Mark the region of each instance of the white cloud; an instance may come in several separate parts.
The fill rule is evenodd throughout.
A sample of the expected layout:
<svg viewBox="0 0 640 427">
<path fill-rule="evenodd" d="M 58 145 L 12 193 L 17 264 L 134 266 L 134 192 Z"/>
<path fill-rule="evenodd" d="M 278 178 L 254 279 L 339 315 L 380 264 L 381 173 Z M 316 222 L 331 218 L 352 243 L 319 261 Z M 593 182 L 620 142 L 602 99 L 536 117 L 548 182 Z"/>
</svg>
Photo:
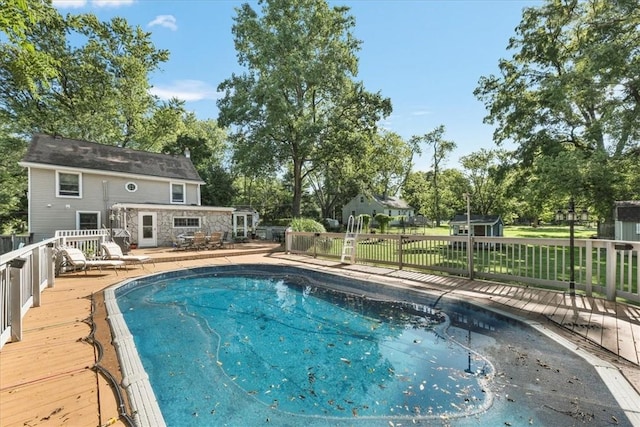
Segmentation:
<svg viewBox="0 0 640 427">
<path fill-rule="evenodd" d="M 55 7 L 62 8 L 80 8 L 86 6 L 87 2 L 87 0 L 53 0 L 51 4 Z"/>
<path fill-rule="evenodd" d="M 176 98 L 185 101 L 216 100 L 222 95 L 212 86 L 202 81 L 196 80 L 178 80 L 169 85 L 157 85 L 150 89 L 150 93 L 164 100 L 168 100 L 172 98 Z"/>
<path fill-rule="evenodd" d="M 178 28 L 176 24 L 177 22 L 176 18 L 172 15 L 158 15 L 155 19 L 148 24 L 149 28 L 157 25 L 163 27 L 168 28 L 173 31 L 176 31 Z"/>
<path fill-rule="evenodd" d="M 98 7 L 117 7 L 122 6 L 129 5 L 134 3 L 134 0 L 92 0 L 92 4 Z"/>
<path fill-rule="evenodd" d="M 420 116 L 431 115 L 432 113 L 431 111 L 427 110 L 419 110 L 411 113 L 414 116 Z"/>
<path fill-rule="evenodd" d="M 81 8 L 87 6 L 90 0 L 52 0 L 52 6 L 59 8 Z M 116 7 L 129 5 L 134 3 L 135 0 L 91 0 L 91 4 L 97 7 Z"/>
</svg>

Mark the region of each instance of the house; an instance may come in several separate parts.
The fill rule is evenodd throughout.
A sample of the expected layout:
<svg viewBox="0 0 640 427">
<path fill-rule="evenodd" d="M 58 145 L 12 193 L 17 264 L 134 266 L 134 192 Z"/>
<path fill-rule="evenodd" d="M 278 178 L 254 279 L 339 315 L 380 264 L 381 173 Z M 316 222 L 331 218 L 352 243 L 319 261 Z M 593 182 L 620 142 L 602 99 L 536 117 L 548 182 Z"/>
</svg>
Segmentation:
<svg viewBox="0 0 640 427">
<path fill-rule="evenodd" d="M 33 233 L 35 241 L 54 236 L 56 230 L 74 230 L 107 228 L 127 230 L 131 236 L 131 241 L 141 247 L 172 246 L 172 236 L 193 230 L 220 231 L 231 231 L 233 208 L 201 206 L 200 187 L 203 183 L 188 156 L 178 156 L 146 152 L 80 140 L 42 134 L 35 134 L 20 165 L 28 168 L 28 203 L 29 231 Z"/>
<path fill-rule="evenodd" d="M 615 240 L 632 241 L 640 241 L 640 201 L 619 201 L 615 203 L 614 219 L 615 229 Z"/>
<path fill-rule="evenodd" d="M 449 221 L 450 231 L 450 235 L 457 236 L 468 236 L 468 225 L 470 225 L 471 232 L 471 236 L 479 236 L 499 237 L 503 236 L 504 224 L 500 216 L 482 215 L 470 215 L 470 222 L 467 221 L 467 214 L 460 215 L 457 215 Z"/>
<path fill-rule="evenodd" d="M 367 196 L 363 194 L 359 194 L 343 206 L 342 213 L 342 223 L 346 224 L 350 215 L 357 216 L 366 214 L 371 216 L 372 221 L 376 214 L 382 213 L 395 218 L 389 223 L 392 225 L 399 225 L 401 222 L 399 217 L 403 217 L 407 220 L 415 215 L 414 208 L 408 205 L 404 200 L 394 197 L 376 195 L 372 196 Z"/>
</svg>

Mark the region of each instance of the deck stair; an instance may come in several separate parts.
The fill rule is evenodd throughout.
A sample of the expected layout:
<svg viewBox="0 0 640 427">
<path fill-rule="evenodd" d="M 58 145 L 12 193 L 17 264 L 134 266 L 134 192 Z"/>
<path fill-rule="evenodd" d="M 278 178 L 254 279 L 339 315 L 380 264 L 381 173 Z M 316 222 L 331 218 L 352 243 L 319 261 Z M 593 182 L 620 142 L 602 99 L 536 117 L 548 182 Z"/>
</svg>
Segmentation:
<svg viewBox="0 0 640 427">
<path fill-rule="evenodd" d="M 357 245 L 357 238 L 358 234 L 362 232 L 362 216 L 358 216 L 357 220 L 353 215 L 350 215 L 348 221 L 343 244 L 341 260 L 341 263 L 345 263 L 345 259 L 349 258 L 349 263 L 354 264 L 355 260 Z"/>
</svg>

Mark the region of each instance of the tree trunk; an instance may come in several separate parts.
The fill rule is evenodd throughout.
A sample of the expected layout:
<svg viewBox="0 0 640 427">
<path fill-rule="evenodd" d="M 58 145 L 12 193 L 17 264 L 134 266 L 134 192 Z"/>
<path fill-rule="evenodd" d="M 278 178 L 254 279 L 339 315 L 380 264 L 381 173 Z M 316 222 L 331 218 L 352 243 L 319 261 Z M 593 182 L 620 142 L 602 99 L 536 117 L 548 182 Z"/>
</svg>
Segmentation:
<svg viewBox="0 0 640 427">
<path fill-rule="evenodd" d="M 302 163 L 299 159 L 294 159 L 293 169 L 294 177 L 294 182 L 292 208 L 292 217 L 299 217 L 301 210 L 302 188 Z"/>
</svg>

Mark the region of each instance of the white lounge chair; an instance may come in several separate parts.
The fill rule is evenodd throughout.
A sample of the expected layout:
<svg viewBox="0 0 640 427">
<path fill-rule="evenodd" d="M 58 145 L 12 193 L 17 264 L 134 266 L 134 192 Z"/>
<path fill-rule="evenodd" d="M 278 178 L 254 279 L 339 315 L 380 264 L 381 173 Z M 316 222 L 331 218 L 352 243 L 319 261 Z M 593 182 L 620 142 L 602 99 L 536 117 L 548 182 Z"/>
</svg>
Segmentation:
<svg viewBox="0 0 640 427">
<path fill-rule="evenodd" d="M 87 260 L 82 251 L 76 248 L 70 247 L 66 247 L 61 249 L 64 256 L 71 266 L 78 269 L 84 270 L 86 275 L 89 268 L 98 268 L 102 271 L 102 267 L 113 267 L 117 275 L 117 267 L 125 266 L 125 262 L 120 260 Z"/>
<path fill-rule="evenodd" d="M 103 242 L 101 246 L 106 260 L 119 260 L 123 261 L 127 264 L 137 263 L 144 268 L 143 263 L 148 261 L 152 261 L 155 267 L 155 263 L 151 257 L 144 255 L 124 255 L 119 245 L 114 242 Z"/>
</svg>

